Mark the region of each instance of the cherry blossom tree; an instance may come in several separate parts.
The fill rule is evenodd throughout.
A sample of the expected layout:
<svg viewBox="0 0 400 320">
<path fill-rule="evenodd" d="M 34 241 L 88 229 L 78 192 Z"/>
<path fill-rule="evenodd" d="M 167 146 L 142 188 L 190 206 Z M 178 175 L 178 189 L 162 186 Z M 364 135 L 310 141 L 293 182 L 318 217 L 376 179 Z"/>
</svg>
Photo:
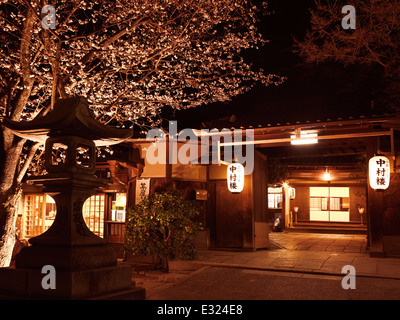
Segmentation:
<svg viewBox="0 0 400 320">
<path fill-rule="evenodd" d="M 119 127 L 131 126 L 145 122 L 157 125 L 157 117 L 162 107 L 167 106 L 176 109 L 189 108 L 218 101 L 227 101 L 234 96 L 244 93 L 258 81 L 266 85 L 280 83 L 282 78 L 253 68 L 243 57 L 243 51 L 266 44 L 256 26 L 258 15 L 267 8 L 265 3 L 256 5 L 249 0 L 143 0 L 49 1 L 55 12 L 55 27 L 49 9 L 42 12 L 45 2 L 37 0 L 0 0 L 0 117 L 15 120 L 28 120 L 45 115 L 53 106 L 57 99 L 80 95 L 87 98 L 94 116 L 103 123 Z M 9 265 L 15 234 L 15 205 L 21 183 L 33 159 L 38 156 L 39 145 L 15 136 L 6 128 L 2 126 L 0 135 L 0 267 Z"/>
<path fill-rule="evenodd" d="M 400 109 L 400 6 L 398 0 L 385 0 L 319 1 L 315 0 L 315 7 L 311 11 L 310 22 L 311 26 L 304 39 L 296 40 L 296 50 L 307 62 L 314 63 L 337 62 L 346 66 L 360 66 L 365 70 L 369 70 L 372 75 L 371 82 L 374 82 L 386 104 L 394 108 Z M 355 10 L 355 29 L 344 29 L 341 21 L 349 19 L 348 13 L 341 13 L 344 5 L 352 5 Z"/>
</svg>

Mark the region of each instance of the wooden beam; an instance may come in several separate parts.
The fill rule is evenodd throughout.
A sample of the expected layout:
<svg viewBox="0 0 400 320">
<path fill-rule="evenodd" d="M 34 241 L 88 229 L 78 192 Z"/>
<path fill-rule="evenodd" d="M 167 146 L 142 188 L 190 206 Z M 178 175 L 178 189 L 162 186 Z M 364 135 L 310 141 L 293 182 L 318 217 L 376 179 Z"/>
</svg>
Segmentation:
<svg viewBox="0 0 400 320">
<path fill-rule="evenodd" d="M 319 136 L 317 137 L 318 141 L 328 140 L 358 138 L 378 137 L 381 136 L 391 136 L 391 130 L 386 130 L 384 131 L 367 132 L 359 133 L 342 134 Z M 283 138 L 279 139 L 268 139 L 264 140 L 244 141 L 234 142 L 220 143 L 220 147 L 226 146 L 238 146 L 250 144 L 258 145 L 271 146 L 278 143 L 289 143 L 294 139 L 288 138 Z M 301 147 L 300 145 L 296 147 Z"/>
</svg>

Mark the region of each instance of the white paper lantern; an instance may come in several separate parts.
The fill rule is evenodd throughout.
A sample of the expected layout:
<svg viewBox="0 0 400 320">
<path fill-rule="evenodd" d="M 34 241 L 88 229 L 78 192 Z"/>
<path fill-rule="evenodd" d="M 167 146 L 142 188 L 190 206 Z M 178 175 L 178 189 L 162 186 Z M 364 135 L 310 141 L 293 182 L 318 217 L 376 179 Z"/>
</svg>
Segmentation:
<svg viewBox="0 0 400 320">
<path fill-rule="evenodd" d="M 295 198 L 295 189 L 294 187 L 290 187 L 288 191 L 290 200 L 294 200 Z"/>
<path fill-rule="evenodd" d="M 369 182 L 371 187 L 375 190 L 384 190 L 388 188 L 390 180 L 390 163 L 388 158 L 383 156 L 373 156 L 369 161 Z"/>
<path fill-rule="evenodd" d="M 244 186 L 244 166 L 239 163 L 233 163 L 227 166 L 227 183 L 229 191 L 233 193 L 238 193 L 242 191 Z"/>
</svg>

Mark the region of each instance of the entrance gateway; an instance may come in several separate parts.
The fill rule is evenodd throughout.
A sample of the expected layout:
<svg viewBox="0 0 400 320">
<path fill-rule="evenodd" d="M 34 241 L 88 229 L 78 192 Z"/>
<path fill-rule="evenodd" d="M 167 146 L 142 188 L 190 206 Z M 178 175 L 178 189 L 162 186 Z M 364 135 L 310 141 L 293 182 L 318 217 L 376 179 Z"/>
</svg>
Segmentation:
<svg viewBox="0 0 400 320">
<path fill-rule="evenodd" d="M 308 225 L 309 229 L 322 228 L 328 232 L 342 230 L 350 232 L 369 234 L 368 241 L 381 238 L 376 229 L 383 224 L 373 224 L 368 218 L 376 214 L 371 206 L 372 200 L 367 182 L 367 160 L 377 153 L 395 156 L 397 148 L 394 132 L 391 128 L 398 119 L 387 117 L 363 118 L 358 119 L 340 120 L 321 123 L 296 124 L 251 128 L 254 132 L 254 147 L 256 152 L 266 157 L 267 187 L 261 196 L 266 198 L 266 208 L 257 212 L 250 212 L 244 207 L 235 206 L 241 213 L 235 213 L 231 206 L 218 206 L 218 197 L 228 201 L 228 195 L 219 195 L 218 190 L 209 190 L 210 197 L 216 192 L 216 198 L 210 200 L 215 210 L 215 216 L 209 211 L 214 220 L 209 220 L 211 241 L 217 247 L 237 247 L 239 243 L 246 243 L 245 237 L 250 239 L 249 232 L 257 239 L 256 222 L 270 223 L 276 218 L 282 215 L 284 228 L 302 228 Z M 301 127 L 300 138 L 304 133 L 313 132 L 313 137 L 309 144 L 292 144 L 293 139 Z M 245 201 L 259 199 L 260 194 L 252 192 Z M 252 179 L 262 175 L 256 167 Z M 288 189 L 295 189 L 295 197 L 291 197 Z M 398 165 L 394 161 L 392 169 L 397 170 Z M 377 127 L 378 121 L 383 126 Z M 233 204 L 235 199 L 227 202 Z"/>
</svg>

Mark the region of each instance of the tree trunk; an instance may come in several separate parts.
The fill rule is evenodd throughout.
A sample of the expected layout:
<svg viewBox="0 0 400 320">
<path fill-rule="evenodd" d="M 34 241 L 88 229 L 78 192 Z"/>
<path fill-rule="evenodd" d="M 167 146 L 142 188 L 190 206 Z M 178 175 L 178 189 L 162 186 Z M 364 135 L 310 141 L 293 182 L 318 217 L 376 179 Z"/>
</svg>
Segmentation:
<svg viewBox="0 0 400 320">
<path fill-rule="evenodd" d="M 169 260 L 168 256 L 163 256 L 157 255 L 157 262 L 154 268 L 154 269 L 159 270 L 166 273 L 169 273 Z"/>
<path fill-rule="evenodd" d="M 0 210 L 0 267 L 7 267 L 10 265 L 14 246 L 15 242 L 15 226 L 16 218 L 17 214 L 15 206 L 18 198 L 19 192 L 13 192 L 10 190 L 9 196 L 0 195 L 0 199 L 1 203 Z"/>
<path fill-rule="evenodd" d="M 15 239 L 16 205 L 20 188 L 16 178 L 16 173 L 24 141 L 21 139 L 16 137 L 7 129 L 3 129 L 2 134 L 2 139 L 0 147 L 0 214 L 0 267 L 7 267 L 10 265 Z"/>
</svg>

